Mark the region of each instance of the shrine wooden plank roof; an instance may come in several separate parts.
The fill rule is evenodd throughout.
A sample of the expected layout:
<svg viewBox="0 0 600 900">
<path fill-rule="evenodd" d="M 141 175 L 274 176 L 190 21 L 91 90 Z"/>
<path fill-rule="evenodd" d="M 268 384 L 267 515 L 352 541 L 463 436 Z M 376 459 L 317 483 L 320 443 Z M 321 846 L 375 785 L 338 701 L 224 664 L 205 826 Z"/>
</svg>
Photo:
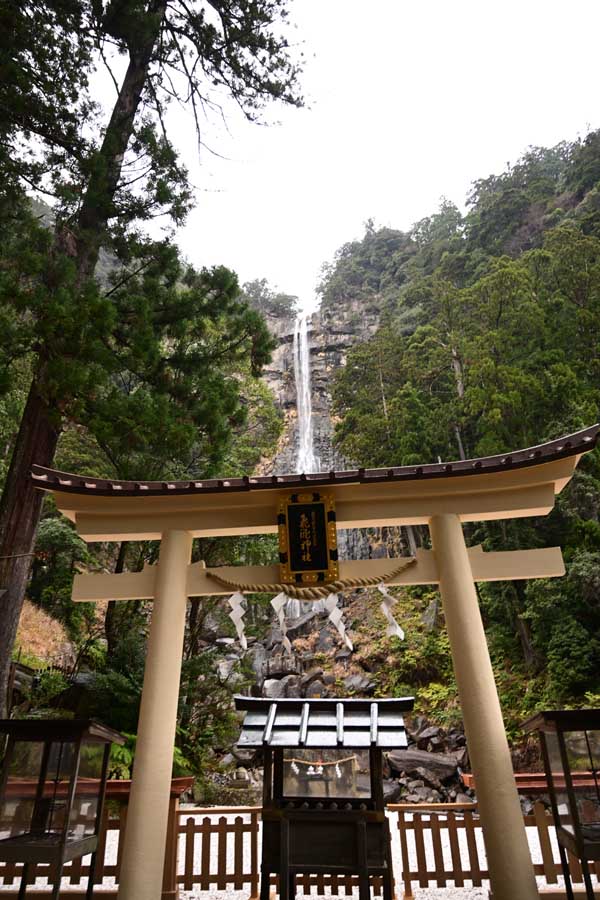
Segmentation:
<svg viewBox="0 0 600 900">
<path fill-rule="evenodd" d="M 284 489 L 310 490 L 340 485 L 362 483 L 374 485 L 382 483 L 430 480 L 461 476 L 475 476 L 529 467 L 564 458 L 579 455 L 592 449 L 596 445 L 600 430 L 600 423 L 588 428 L 543 444 L 509 453 L 472 459 L 410 466 L 393 466 L 386 468 L 362 468 L 326 472 L 177 481 L 131 481 L 113 480 L 82 476 L 34 465 L 31 476 L 36 486 L 50 491 L 116 497 L 170 496 L 188 494 L 232 493 L 263 490 Z"/>
<path fill-rule="evenodd" d="M 407 737 L 403 714 L 412 710 L 415 698 L 409 697 L 377 700 L 363 699 L 314 698 L 306 699 L 272 699 L 252 698 L 238 695 L 234 697 L 237 710 L 246 712 L 237 746 L 241 748 L 328 748 L 353 749 L 370 748 L 401 749 L 407 747 Z"/>
<path fill-rule="evenodd" d="M 52 741 L 61 742 L 82 740 L 91 742 L 125 744 L 125 739 L 122 734 L 107 726 L 93 719 L 0 719 L 0 733 L 8 735 L 19 741 Z"/>
<path fill-rule="evenodd" d="M 550 710 L 539 711 L 523 723 L 522 728 L 525 733 L 529 733 L 533 731 L 564 731 L 568 732 L 575 731 L 600 731 L 600 709 L 596 708 L 584 708 L 586 709 Z"/>
</svg>

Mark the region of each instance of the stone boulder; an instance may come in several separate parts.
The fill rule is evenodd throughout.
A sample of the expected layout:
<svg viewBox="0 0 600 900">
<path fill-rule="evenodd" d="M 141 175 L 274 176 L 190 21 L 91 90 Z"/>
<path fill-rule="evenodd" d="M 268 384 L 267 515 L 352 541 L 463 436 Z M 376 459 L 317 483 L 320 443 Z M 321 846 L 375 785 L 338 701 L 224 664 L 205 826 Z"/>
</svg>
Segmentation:
<svg viewBox="0 0 600 900">
<path fill-rule="evenodd" d="M 267 658 L 267 652 L 264 646 L 260 643 L 256 643 L 248 650 L 246 658 L 250 661 L 251 667 L 254 673 L 256 685 L 260 688 L 264 681 L 264 671 Z"/>
<path fill-rule="evenodd" d="M 312 610 L 294 620 L 286 621 L 287 635 L 290 641 L 291 641 L 312 631 L 314 627 L 314 621 L 320 614 L 313 610 Z"/>
<path fill-rule="evenodd" d="M 423 767 L 418 767 L 414 770 L 414 774 L 427 786 L 437 791 L 443 791 L 443 787 L 441 782 L 434 772 Z"/>
<path fill-rule="evenodd" d="M 306 673 L 302 676 L 301 681 L 301 686 L 305 691 L 311 684 L 317 680 L 322 680 L 323 673 L 323 669 L 320 667 L 313 667 Z"/>
<path fill-rule="evenodd" d="M 317 680 L 312 681 L 304 691 L 304 696 L 307 698 L 314 698 L 325 697 L 329 695 L 329 691 L 322 681 L 317 679 Z"/>
<path fill-rule="evenodd" d="M 266 679 L 263 685 L 263 696 L 270 699 L 293 698 L 299 698 L 301 695 L 301 680 L 299 676 L 291 674 L 279 679 Z"/>
<path fill-rule="evenodd" d="M 437 726 L 428 726 L 417 734 L 416 739 L 417 747 L 422 750 L 435 750 L 443 748 L 445 743 L 445 737 L 442 729 Z"/>
<path fill-rule="evenodd" d="M 426 769 L 442 781 L 457 776 L 457 763 L 453 754 L 432 753 L 412 747 L 405 750 L 394 750 L 389 752 L 387 756 L 390 767 L 393 772 L 410 774 L 417 773 L 417 769 Z"/>
<path fill-rule="evenodd" d="M 358 673 L 354 673 L 345 677 L 343 680 L 345 690 L 353 693 L 366 694 L 371 694 L 375 686 L 372 680 L 367 675 Z"/>
<path fill-rule="evenodd" d="M 385 803 L 391 803 L 398 802 L 402 793 L 402 786 L 396 781 L 388 779 L 383 779 L 383 794 Z"/>
</svg>

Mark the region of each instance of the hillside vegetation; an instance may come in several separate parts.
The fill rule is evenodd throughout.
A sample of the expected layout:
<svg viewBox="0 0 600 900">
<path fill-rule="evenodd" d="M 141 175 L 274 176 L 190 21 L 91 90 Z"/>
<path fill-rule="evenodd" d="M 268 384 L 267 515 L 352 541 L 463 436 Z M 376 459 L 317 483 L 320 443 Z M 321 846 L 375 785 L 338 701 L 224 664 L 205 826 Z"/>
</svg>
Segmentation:
<svg viewBox="0 0 600 900">
<path fill-rule="evenodd" d="M 500 453 L 540 443 L 596 422 L 600 395 L 600 131 L 582 140 L 548 149 L 531 147 L 512 168 L 474 183 L 464 215 L 449 201 L 406 233 L 368 223 L 362 239 L 343 246 L 325 272 L 320 289 L 323 307 L 332 315 L 346 304 L 361 305 L 380 314 L 380 328 L 371 339 L 353 348 L 333 387 L 337 445 L 346 456 L 365 466 L 414 464 Z M 505 712 L 512 723 L 537 706 L 599 703 L 600 697 L 600 521 L 600 458 L 597 450 L 582 460 L 576 475 L 549 517 L 476 525 L 465 529 L 468 542 L 492 550 L 562 545 L 567 568 L 566 578 L 481 585 L 479 595 Z M 440 654 L 440 637 L 423 638 L 422 625 L 385 664 L 387 686 L 421 684 L 431 708 L 443 717 L 454 707 L 455 693 L 447 652 Z M 421 592 L 406 592 L 405 597 L 419 600 Z"/>
</svg>

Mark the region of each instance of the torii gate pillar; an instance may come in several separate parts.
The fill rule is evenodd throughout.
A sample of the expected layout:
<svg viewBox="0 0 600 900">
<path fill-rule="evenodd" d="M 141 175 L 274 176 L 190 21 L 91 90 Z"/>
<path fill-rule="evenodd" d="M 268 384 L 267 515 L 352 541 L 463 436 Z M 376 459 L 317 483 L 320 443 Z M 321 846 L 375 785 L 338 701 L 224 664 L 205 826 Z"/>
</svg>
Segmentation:
<svg viewBox="0 0 600 900">
<path fill-rule="evenodd" d="M 460 520 L 456 513 L 432 516 L 429 526 L 439 577 L 439 584 L 459 694 L 471 765 L 476 781 L 477 799 L 482 823 L 491 884 L 495 900 L 535 900 L 539 897 L 522 814 L 515 786 L 512 764 L 490 658 L 478 603 L 475 585 Z"/>
<path fill-rule="evenodd" d="M 119 887 L 119 900 L 161 900 L 163 868 L 168 821 L 168 809 L 172 769 L 187 602 L 187 571 L 191 556 L 192 536 L 188 531 L 172 530 L 163 534 L 156 580 L 156 589 L 149 634 L 135 758 L 135 765 L 128 810 Z"/>
</svg>

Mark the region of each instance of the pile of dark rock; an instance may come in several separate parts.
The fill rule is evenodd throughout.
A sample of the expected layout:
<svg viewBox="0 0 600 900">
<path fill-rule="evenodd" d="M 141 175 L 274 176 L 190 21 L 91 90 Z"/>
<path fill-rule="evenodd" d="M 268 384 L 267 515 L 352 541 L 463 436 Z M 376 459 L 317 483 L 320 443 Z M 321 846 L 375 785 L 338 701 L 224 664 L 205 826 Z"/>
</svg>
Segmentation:
<svg viewBox="0 0 600 900">
<path fill-rule="evenodd" d="M 463 784 L 462 773 L 468 765 L 468 754 L 464 732 L 458 728 L 444 729 L 428 722 L 425 718 L 416 716 L 411 722 L 407 722 L 408 746 L 405 750 L 393 750 L 385 754 L 386 763 L 384 785 L 385 802 L 412 802 L 416 803 L 449 802 L 475 802 L 475 792 Z"/>
</svg>

